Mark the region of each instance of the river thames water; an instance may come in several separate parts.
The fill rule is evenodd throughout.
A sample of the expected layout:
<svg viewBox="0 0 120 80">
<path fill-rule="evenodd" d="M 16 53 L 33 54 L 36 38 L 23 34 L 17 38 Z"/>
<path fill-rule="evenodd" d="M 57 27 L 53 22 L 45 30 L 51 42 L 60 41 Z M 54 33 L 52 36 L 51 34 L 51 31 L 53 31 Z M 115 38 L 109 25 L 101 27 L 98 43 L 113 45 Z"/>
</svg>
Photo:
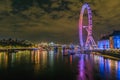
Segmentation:
<svg viewBox="0 0 120 80">
<path fill-rule="evenodd" d="M 26 80 L 24 79 L 29 80 L 120 80 L 120 61 L 113 60 L 104 58 L 104 57 L 96 55 L 90 54 L 82 54 L 78 53 L 74 55 L 64 56 L 63 55 L 63 54 L 60 49 L 57 53 L 54 53 L 54 51 L 41 51 L 37 50 L 35 51 L 20 51 L 16 53 L 12 53 L 0 52 L 0 80 L 19 80 L 17 79 Z"/>
</svg>

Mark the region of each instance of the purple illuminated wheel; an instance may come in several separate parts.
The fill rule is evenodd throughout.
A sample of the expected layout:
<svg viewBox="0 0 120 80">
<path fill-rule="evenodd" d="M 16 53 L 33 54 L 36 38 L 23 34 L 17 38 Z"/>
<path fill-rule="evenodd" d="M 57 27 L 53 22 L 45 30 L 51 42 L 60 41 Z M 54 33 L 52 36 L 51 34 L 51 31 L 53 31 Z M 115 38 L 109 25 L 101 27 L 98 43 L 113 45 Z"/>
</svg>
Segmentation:
<svg viewBox="0 0 120 80">
<path fill-rule="evenodd" d="M 92 49 L 96 47 L 97 47 L 97 46 L 92 36 L 92 14 L 91 9 L 88 3 L 85 3 L 82 7 L 80 15 L 79 24 L 79 34 L 80 46 L 84 49 Z M 88 15 L 88 25 L 87 26 L 83 26 L 83 18 L 84 10 L 87 9 Z M 83 42 L 83 30 L 84 28 L 87 32 L 87 40 L 86 38 L 85 42 Z"/>
</svg>

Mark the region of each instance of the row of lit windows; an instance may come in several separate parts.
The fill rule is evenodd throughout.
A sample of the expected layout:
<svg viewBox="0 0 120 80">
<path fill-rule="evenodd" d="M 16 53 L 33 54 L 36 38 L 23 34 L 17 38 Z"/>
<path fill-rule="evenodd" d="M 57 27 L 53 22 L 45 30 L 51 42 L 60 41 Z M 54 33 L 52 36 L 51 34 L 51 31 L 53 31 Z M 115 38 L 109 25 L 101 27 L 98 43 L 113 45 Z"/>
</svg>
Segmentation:
<svg viewBox="0 0 120 80">
<path fill-rule="evenodd" d="M 100 40 L 102 41 L 98 41 L 98 48 L 103 49 L 109 49 L 110 47 L 110 41 L 108 40 Z M 115 49 L 120 48 L 120 36 L 114 36 L 113 39 L 113 46 Z"/>
</svg>

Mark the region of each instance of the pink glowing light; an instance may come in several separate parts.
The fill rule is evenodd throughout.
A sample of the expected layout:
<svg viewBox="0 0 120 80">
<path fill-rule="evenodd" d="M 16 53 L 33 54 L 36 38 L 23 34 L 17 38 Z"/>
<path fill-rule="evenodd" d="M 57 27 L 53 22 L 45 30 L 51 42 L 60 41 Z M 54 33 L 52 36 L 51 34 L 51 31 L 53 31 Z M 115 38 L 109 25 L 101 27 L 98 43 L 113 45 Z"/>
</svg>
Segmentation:
<svg viewBox="0 0 120 80">
<path fill-rule="evenodd" d="M 82 7 L 80 15 L 79 24 L 79 36 L 80 44 L 81 48 L 88 49 L 93 48 L 97 46 L 92 36 L 92 14 L 91 9 L 88 3 L 85 3 Z M 88 15 L 88 24 L 85 28 L 87 32 L 88 33 L 86 42 L 84 44 L 83 39 L 83 33 L 82 35 L 83 27 L 83 18 L 84 10 L 87 9 Z"/>
</svg>

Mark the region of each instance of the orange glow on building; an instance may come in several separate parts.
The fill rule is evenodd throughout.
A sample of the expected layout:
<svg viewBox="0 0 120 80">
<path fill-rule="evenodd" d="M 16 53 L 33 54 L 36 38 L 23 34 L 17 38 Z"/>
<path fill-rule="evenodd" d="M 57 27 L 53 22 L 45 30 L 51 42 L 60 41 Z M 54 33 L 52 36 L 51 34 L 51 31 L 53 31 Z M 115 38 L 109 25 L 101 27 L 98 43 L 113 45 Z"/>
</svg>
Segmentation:
<svg viewBox="0 0 120 80">
<path fill-rule="evenodd" d="M 110 49 L 113 49 L 113 37 L 111 35 L 109 39 L 110 41 Z"/>
</svg>

